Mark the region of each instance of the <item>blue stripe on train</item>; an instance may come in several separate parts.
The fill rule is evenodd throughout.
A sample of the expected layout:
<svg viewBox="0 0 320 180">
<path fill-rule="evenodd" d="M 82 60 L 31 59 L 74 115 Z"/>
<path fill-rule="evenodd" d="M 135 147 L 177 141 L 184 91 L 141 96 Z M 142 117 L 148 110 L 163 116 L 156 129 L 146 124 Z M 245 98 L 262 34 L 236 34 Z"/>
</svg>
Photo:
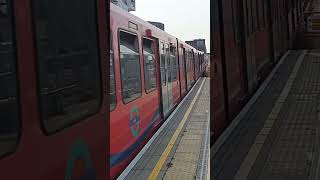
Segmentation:
<svg viewBox="0 0 320 180">
<path fill-rule="evenodd" d="M 116 165 L 124 160 L 134 152 L 142 143 L 146 138 L 147 136 L 154 126 L 154 125 L 159 117 L 160 117 L 160 109 L 158 108 L 153 116 L 152 120 L 148 127 L 147 127 L 143 133 L 134 144 L 133 143 L 130 147 L 123 151 L 119 153 L 112 155 L 111 155 L 110 159 L 110 163 L 111 167 L 115 166 Z"/>
</svg>

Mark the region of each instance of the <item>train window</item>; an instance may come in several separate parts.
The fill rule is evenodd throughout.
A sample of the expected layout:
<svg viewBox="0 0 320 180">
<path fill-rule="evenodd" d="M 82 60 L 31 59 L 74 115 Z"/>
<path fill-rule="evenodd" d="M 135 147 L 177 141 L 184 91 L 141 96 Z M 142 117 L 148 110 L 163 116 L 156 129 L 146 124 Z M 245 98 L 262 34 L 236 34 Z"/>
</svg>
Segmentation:
<svg viewBox="0 0 320 180">
<path fill-rule="evenodd" d="M 188 50 L 184 49 L 184 54 L 185 58 L 184 56 L 185 63 L 185 67 L 186 73 L 186 75 L 189 69 L 189 65 L 188 61 L 189 55 Z"/>
<path fill-rule="evenodd" d="M 253 27 L 251 28 L 253 28 L 253 32 L 257 31 L 257 26 L 258 22 L 256 21 L 258 21 L 257 12 L 256 0 L 251 0 L 251 5 L 252 21 L 253 25 L 252 23 Z"/>
<path fill-rule="evenodd" d="M 198 54 L 198 58 L 197 67 L 198 73 L 200 73 L 200 70 L 201 66 L 200 68 L 201 58 L 199 52 Z"/>
<path fill-rule="evenodd" d="M 266 28 L 266 16 L 265 18 L 266 12 L 265 13 L 266 8 L 265 10 L 266 3 L 265 5 L 265 0 L 261 0 L 260 4 L 262 13 L 261 16 L 261 22 L 262 20 L 261 24 L 262 28 Z"/>
<path fill-rule="evenodd" d="M 252 27 L 253 27 L 252 17 L 251 8 L 251 0 L 245 0 L 246 6 L 247 23 L 247 35 L 250 36 L 253 31 Z"/>
<path fill-rule="evenodd" d="M 171 46 L 170 49 L 170 53 L 171 69 L 171 73 L 172 81 L 176 81 L 177 79 L 177 66 L 176 51 L 176 47 Z"/>
<path fill-rule="evenodd" d="M 110 111 L 114 110 L 116 106 L 116 87 L 115 80 L 114 63 L 114 54 L 113 49 L 112 40 L 110 37 L 110 63 L 109 61 L 110 65 L 110 79 L 109 77 L 110 81 Z"/>
<path fill-rule="evenodd" d="M 197 55 L 195 51 L 193 51 L 193 64 L 194 68 L 196 68 L 197 60 Z"/>
<path fill-rule="evenodd" d="M 278 17 L 277 18 L 278 12 L 277 3 L 278 2 L 274 1 L 273 2 L 271 5 L 272 8 L 271 11 L 273 15 L 273 22 L 276 22 Z"/>
<path fill-rule="evenodd" d="M 280 13 L 279 6 L 279 2 L 277 1 L 275 1 L 274 5 L 275 3 L 275 10 L 276 8 L 275 13 L 275 18 L 274 16 L 275 20 L 275 21 L 279 21 L 279 15 L 280 17 L 279 11 Z"/>
<path fill-rule="evenodd" d="M 198 62 L 198 58 L 197 53 L 194 53 L 194 64 L 195 74 L 197 74 L 197 70 L 198 66 L 197 67 Z"/>
<path fill-rule="evenodd" d="M 16 63 L 15 51 L 13 34 L 12 7 L 12 0 L 0 0 L 0 60 L 1 60 L 0 67 L 0 121 L 0 157 L 6 154 L 14 151 L 16 146 L 18 142 L 19 128 L 19 116 L 18 95 Z"/>
<path fill-rule="evenodd" d="M 210 18 L 211 18 L 211 23 L 212 21 L 210 28 L 212 32 L 220 32 L 218 31 L 219 29 L 219 12 L 218 1 L 214 0 L 216 1 L 211 1 L 210 3 L 211 9 L 212 7 L 211 12 L 213 13 Z M 212 47 L 212 52 L 210 53 L 215 53 L 216 49 L 215 48 L 217 47 L 213 46 Z M 212 40 L 213 43 L 216 40 Z M 213 37 L 212 39 L 214 39 Z"/>
<path fill-rule="evenodd" d="M 190 70 L 190 52 L 188 49 L 186 52 L 186 66 L 187 74 Z"/>
<path fill-rule="evenodd" d="M 121 72 L 122 90 L 122 94 L 124 103 L 128 103 L 140 97 L 141 95 L 141 82 L 139 52 L 139 46 L 138 37 L 135 35 L 121 31 L 120 31 L 119 35 L 120 43 L 120 62 Z"/>
<path fill-rule="evenodd" d="M 265 15 L 265 1 L 263 0 L 260 2 L 261 10 L 261 24 L 262 28 L 266 28 L 266 21 L 265 18 L 266 20 Z"/>
<path fill-rule="evenodd" d="M 180 48 L 180 53 L 181 51 L 180 57 L 182 57 L 178 59 L 180 59 L 179 63 L 181 71 L 181 76 L 184 77 L 185 73 L 185 49 L 184 48 Z"/>
<path fill-rule="evenodd" d="M 161 77 L 161 82 L 162 82 L 161 84 L 165 86 L 166 84 L 166 68 L 165 64 L 166 66 L 165 61 L 165 53 L 164 49 L 165 51 L 164 43 L 160 42 L 160 61 Z"/>
<path fill-rule="evenodd" d="M 241 42 L 240 41 L 240 29 L 239 24 L 240 26 L 239 19 L 238 8 L 240 7 L 239 2 L 238 0 L 232 0 L 232 13 L 233 25 L 234 41 L 237 43 Z"/>
<path fill-rule="evenodd" d="M 157 85 L 156 78 L 155 57 L 154 42 L 154 41 L 147 39 L 144 38 L 143 41 L 143 45 L 144 63 L 145 81 L 145 88 L 147 93 L 148 93 L 156 89 Z"/>
<path fill-rule="evenodd" d="M 261 4 L 261 0 L 256 0 L 255 4 L 256 12 L 256 22 L 257 20 L 256 26 L 259 31 L 261 28 L 261 16 L 262 10 L 260 4 Z"/>
<path fill-rule="evenodd" d="M 263 4 L 264 8 L 263 6 L 264 10 L 264 26 L 267 27 L 268 27 L 268 18 L 272 18 L 270 17 L 268 17 L 268 4 L 266 3 L 269 3 L 268 0 L 263 0 Z"/>
<path fill-rule="evenodd" d="M 167 44 L 165 44 L 165 56 L 167 64 L 166 70 L 167 78 L 167 82 L 172 82 L 171 68 L 172 68 L 170 60 L 170 52 L 169 45 Z"/>
<path fill-rule="evenodd" d="M 97 39 L 96 12 L 96 5 L 94 1 L 88 0 L 57 0 L 53 1 L 43 0 L 34 0 L 35 23 L 38 63 L 40 103 L 41 112 L 43 125 L 46 132 L 51 134 L 76 123 L 96 113 L 99 109 L 101 101 L 101 87 L 98 44 Z"/>
<path fill-rule="evenodd" d="M 8 0 L 0 0 L 0 16 L 3 20 L 3 18 L 8 18 L 9 14 L 9 6 L 8 2 L 9 4 Z M 11 1 L 9 0 L 10 2 L 11 4 Z"/>
<path fill-rule="evenodd" d="M 192 68 L 193 62 L 193 55 L 192 51 L 189 51 L 189 72 L 191 72 L 192 74 L 193 70 Z"/>
</svg>

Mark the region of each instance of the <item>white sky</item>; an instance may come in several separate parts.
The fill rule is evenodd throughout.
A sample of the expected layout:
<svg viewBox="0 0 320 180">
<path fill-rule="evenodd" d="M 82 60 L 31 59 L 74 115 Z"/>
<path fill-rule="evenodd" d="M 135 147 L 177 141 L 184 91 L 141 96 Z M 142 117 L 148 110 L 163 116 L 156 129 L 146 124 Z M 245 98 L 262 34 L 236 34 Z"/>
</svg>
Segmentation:
<svg viewBox="0 0 320 180">
<path fill-rule="evenodd" d="M 136 11 L 130 12 L 146 21 L 154 21 L 164 23 L 165 27 L 165 31 L 174 36 L 184 41 L 196 39 L 200 38 L 206 40 L 206 44 L 207 52 L 210 52 L 210 0 L 136 0 Z"/>
</svg>

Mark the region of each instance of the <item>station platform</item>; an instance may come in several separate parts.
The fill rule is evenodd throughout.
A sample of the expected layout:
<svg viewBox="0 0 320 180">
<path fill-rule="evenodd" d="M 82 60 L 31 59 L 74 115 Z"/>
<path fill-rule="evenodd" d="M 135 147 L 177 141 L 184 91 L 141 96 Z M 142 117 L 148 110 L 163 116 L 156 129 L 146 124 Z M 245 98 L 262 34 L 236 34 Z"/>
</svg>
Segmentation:
<svg viewBox="0 0 320 180">
<path fill-rule="evenodd" d="M 270 74 L 251 99 L 211 148 L 211 179 L 218 180 L 271 180 L 320 180 L 320 49 L 318 50 L 290 50 L 284 55 Z"/>
<path fill-rule="evenodd" d="M 186 96 L 150 140 L 139 153 L 118 178 L 127 180 L 134 179 L 183 179 L 210 179 L 210 170 L 209 166 L 210 156 L 210 133 L 209 129 L 210 117 L 210 78 L 200 78 Z"/>
</svg>

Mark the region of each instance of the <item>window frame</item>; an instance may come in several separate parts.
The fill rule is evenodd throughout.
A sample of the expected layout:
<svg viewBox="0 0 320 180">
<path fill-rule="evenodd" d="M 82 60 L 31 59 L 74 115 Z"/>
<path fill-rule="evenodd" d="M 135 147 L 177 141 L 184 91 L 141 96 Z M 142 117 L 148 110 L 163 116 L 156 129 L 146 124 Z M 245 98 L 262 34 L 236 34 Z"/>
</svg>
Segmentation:
<svg viewBox="0 0 320 180">
<path fill-rule="evenodd" d="M 184 47 L 179 47 L 178 51 L 179 51 L 178 57 L 179 55 L 178 62 L 179 60 L 179 76 L 180 80 L 178 81 L 180 81 L 182 76 L 184 76 L 186 72 L 185 67 L 185 55 L 184 50 L 185 52 L 184 48 L 185 49 Z M 180 55 L 179 57 L 180 53 L 181 51 L 181 56 Z M 182 55 L 183 58 L 181 58 Z"/>
<path fill-rule="evenodd" d="M 174 82 L 178 80 L 178 68 L 179 70 L 178 66 L 177 51 L 177 47 L 173 45 L 170 45 L 169 43 L 169 58 L 171 70 L 170 72 L 171 76 L 171 82 Z M 175 60 L 174 58 L 175 68 L 173 66 L 173 62 L 171 62 L 171 49 L 172 48 L 176 51 L 172 52 L 174 53 Z M 174 74 L 173 71 L 175 71 L 175 75 L 174 77 L 176 78 L 173 78 L 172 74 Z"/>
<path fill-rule="evenodd" d="M 109 48 L 110 58 L 111 56 L 110 50 L 112 49 L 113 53 L 112 64 L 113 62 L 113 71 L 114 79 L 115 99 L 115 104 L 114 108 L 110 109 L 109 107 L 109 112 L 113 112 L 116 108 L 118 103 L 117 94 L 117 85 L 116 80 L 115 65 L 115 53 L 113 43 L 114 43 L 113 38 L 113 33 L 110 29 L 110 39 L 111 43 Z M 109 78 L 109 84 L 110 82 L 110 77 Z M 109 95 L 111 94 L 106 94 Z M 108 75 L 110 76 L 110 74 Z M 110 62 L 110 59 L 109 60 Z M 109 90 L 110 92 L 110 89 Z"/>
<path fill-rule="evenodd" d="M 192 52 L 189 48 L 188 53 L 188 61 L 189 65 L 188 63 L 188 69 L 189 73 L 192 73 Z"/>
<path fill-rule="evenodd" d="M 161 55 L 164 55 L 165 58 L 165 41 L 159 41 L 159 47 L 158 52 L 159 50 L 159 54 L 158 58 L 159 57 L 160 73 L 160 79 L 161 87 L 166 86 L 167 84 L 167 78 L 166 71 L 166 67 L 164 67 L 165 71 L 164 73 L 165 77 L 165 81 L 163 82 L 165 82 L 163 85 L 162 75 L 161 68 L 162 66 L 161 61 L 162 63 L 161 59 L 162 61 Z M 166 65 L 166 60 L 164 60 L 164 61 Z M 160 52 L 163 51 L 163 54 Z"/>
<path fill-rule="evenodd" d="M 37 24 L 36 9 L 35 5 L 36 3 L 37 2 L 33 1 L 30 6 L 32 11 L 31 18 L 32 24 L 33 46 L 34 51 L 35 55 L 36 72 L 37 94 L 37 99 L 38 105 L 37 109 L 38 111 L 41 130 L 46 136 L 51 136 L 56 134 L 83 122 L 89 120 L 87 119 L 95 115 L 100 112 L 103 104 L 103 86 L 102 69 L 101 71 L 102 65 L 100 44 L 99 31 L 99 27 L 98 20 L 99 22 L 98 7 L 98 3 L 94 1 L 94 6 L 94 12 L 95 12 L 93 16 L 94 18 L 95 29 L 94 30 L 95 34 L 95 38 L 97 50 L 96 53 L 97 57 L 97 61 L 99 78 L 100 83 L 98 88 L 100 92 L 99 97 L 98 95 L 99 104 L 96 110 L 93 112 L 76 120 L 75 119 L 72 123 L 68 123 L 58 128 L 52 128 L 55 129 L 50 131 L 50 129 L 46 127 L 45 122 L 46 124 L 44 117 L 43 119 L 42 100 L 40 89 L 40 73 L 39 68 L 40 70 L 39 63 L 39 50 L 37 32 Z"/>
<path fill-rule="evenodd" d="M 165 41 L 164 42 L 164 51 L 166 67 L 166 83 L 168 84 L 172 83 L 172 75 L 171 68 L 172 68 L 170 56 L 171 55 L 170 52 L 170 43 Z"/>
<path fill-rule="evenodd" d="M 10 24 L 12 34 L 11 35 L 12 41 L 13 59 L 14 57 L 13 62 L 15 70 L 15 75 L 16 95 L 16 104 L 17 120 L 18 125 L 17 126 L 17 135 L 15 140 L 14 141 L 15 145 L 13 146 L 0 156 L 0 160 L 5 158 L 13 154 L 18 150 L 20 143 L 23 131 L 22 106 L 21 96 L 20 83 L 20 75 L 18 67 L 19 67 L 19 61 L 17 53 L 18 49 L 17 44 L 17 36 L 16 25 L 15 10 L 14 5 L 15 7 L 15 1 L 13 0 L 7 0 L 12 2 L 7 2 L 9 11 L 8 15 L 9 19 L 10 19 L 8 24 Z"/>
<path fill-rule="evenodd" d="M 121 95 L 123 104 L 125 104 L 125 105 L 135 101 L 141 98 L 143 93 L 142 92 L 142 85 L 141 68 L 141 61 L 140 46 L 139 37 L 138 33 L 127 30 L 123 28 L 118 28 L 117 34 L 118 44 L 118 55 L 120 71 L 120 75 Z M 138 61 L 139 59 L 139 64 L 140 86 L 140 96 L 138 96 L 134 99 L 130 100 L 132 101 L 125 102 L 123 95 L 123 91 L 122 74 L 121 65 L 120 48 L 120 33 L 122 32 L 127 33 L 133 35 L 137 37 L 138 43 L 138 52 L 139 56 Z"/>
<path fill-rule="evenodd" d="M 146 36 L 142 36 L 141 38 L 142 46 L 141 45 L 142 52 L 143 64 L 143 68 L 144 72 L 143 70 L 145 88 L 144 89 L 146 94 L 148 94 L 152 92 L 157 90 L 158 88 L 157 76 L 156 59 L 156 53 L 155 55 L 156 51 L 155 44 L 156 44 L 155 40 L 147 37 Z M 147 90 L 146 83 L 146 78 L 145 65 L 144 48 L 144 39 L 152 41 L 154 52 L 154 59 L 155 57 L 154 61 L 155 73 L 156 83 L 156 87 L 154 88 L 149 89 L 151 90 Z"/>
</svg>

